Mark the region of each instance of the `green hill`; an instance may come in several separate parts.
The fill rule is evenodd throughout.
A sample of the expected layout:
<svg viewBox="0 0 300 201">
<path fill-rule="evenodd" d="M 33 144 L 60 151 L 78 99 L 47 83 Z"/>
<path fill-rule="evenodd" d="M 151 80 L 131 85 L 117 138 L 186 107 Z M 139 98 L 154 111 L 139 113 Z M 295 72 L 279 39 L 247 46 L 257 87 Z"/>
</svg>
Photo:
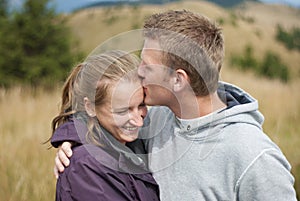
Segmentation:
<svg viewBox="0 0 300 201">
<path fill-rule="evenodd" d="M 259 3 L 248 2 L 236 7 L 230 9 L 226 9 L 210 2 L 202 1 L 181 1 L 174 3 L 170 3 L 162 5 L 151 5 L 135 6 L 121 5 L 109 7 L 97 7 L 81 10 L 68 16 L 68 22 L 75 36 L 79 41 L 79 47 L 88 53 L 101 43 L 110 38 L 118 34 L 135 29 L 141 28 L 145 18 L 153 13 L 171 9 L 186 9 L 206 15 L 220 24 L 224 31 L 226 47 L 226 55 L 225 66 L 230 65 L 230 55 L 237 54 L 242 52 L 247 44 L 251 44 L 254 49 L 254 56 L 261 60 L 263 56 L 269 49 L 280 55 L 282 60 L 291 70 L 293 76 L 299 75 L 300 69 L 299 65 L 294 65 L 300 63 L 300 56 L 299 51 L 291 51 L 286 49 L 280 42 L 275 39 L 277 25 L 279 24 L 288 29 L 295 27 L 300 27 L 299 10 L 288 7 L 275 5 L 267 5 Z"/>
</svg>

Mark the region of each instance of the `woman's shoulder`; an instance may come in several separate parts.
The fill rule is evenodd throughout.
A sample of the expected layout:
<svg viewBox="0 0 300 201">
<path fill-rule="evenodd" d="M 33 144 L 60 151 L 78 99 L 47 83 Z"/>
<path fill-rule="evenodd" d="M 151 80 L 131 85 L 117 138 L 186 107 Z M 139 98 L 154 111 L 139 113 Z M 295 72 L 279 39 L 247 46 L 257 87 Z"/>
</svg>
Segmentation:
<svg viewBox="0 0 300 201">
<path fill-rule="evenodd" d="M 133 200 L 138 197 L 143 197 L 143 200 L 158 200 L 158 186 L 150 173 L 144 174 L 132 174 L 125 172 L 121 169 L 123 162 L 121 156 L 118 160 L 111 155 L 108 150 L 102 148 L 91 144 L 86 144 L 73 148 L 73 154 L 70 160 L 70 165 L 59 178 L 61 183 L 59 186 L 62 190 L 68 188 L 69 184 L 71 189 L 79 189 L 71 192 L 74 197 L 75 193 L 81 200 L 90 200 L 83 197 L 89 197 L 91 201 L 97 196 L 103 197 L 103 200 Z M 83 195 L 82 192 L 88 192 Z M 103 192 L 107 192 L 104 195 Z M 79 195 L 78 192 L 81 192 Z"/>
<path fill-rule="evenodd" d="M 99 198 L 101 200 L 131 200 L 127 189 L 128 187 L 128 178 L 124 175 L 121 174 L 111 166 L 107 164 L 103 164 L 103 158 L 111 159 L 104 150 L 99 147 L 92 145 L 81 145 L 73 149 L 73 154 L 70 160 L 70 164 L 60 176 L 57 187 L 57 193 L 62 197 L 68 196 L 76 199 L 77 200 L 95 200 L 95 198 Z M 101 159 L 97 159 L 97 156 L 94 154 L 100 154 Z M 117 190 L 114 189 L 121 189 L 121 191 Z"/>
<path fill-rule="evenodd" d="M 73 166 L 73 168 L 78 168 L 78 166 L 83 166 L 88 167 L 92 170 L 95 169 L 100 170 L 113 171 L 117 170 L 118 166 L 118 162 L 112 155 L 102 148 L 98 146 L 91 144 L 84 144 L 73 149 L 73 154 L 70 160 L 71 166 Z"/>
</svg>

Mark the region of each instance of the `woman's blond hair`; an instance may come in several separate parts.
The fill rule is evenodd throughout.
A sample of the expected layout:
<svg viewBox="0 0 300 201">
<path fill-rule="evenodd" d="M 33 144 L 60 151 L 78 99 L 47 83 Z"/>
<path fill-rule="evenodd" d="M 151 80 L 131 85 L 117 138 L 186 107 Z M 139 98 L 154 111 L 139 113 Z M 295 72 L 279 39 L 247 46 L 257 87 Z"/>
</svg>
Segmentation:
<svg viewBox="0 0 300 201">
<path fill-rule="evenodd" d="M 52 135 L 59 126 L 68 121 L 69 121 L 72 116 L 79 113 L 83 115 L 87 121 L 88 131 L 87 139 L 97 144 L 99 143 L 99 133 L 93 131 L 98 128 L 99 130 L 98 121 L 96 118 L 91 117 L 86 113 L 84 103 L 84 98 L 87 97 L 95 107 L 103 104 L 108 97 L 109 91 L 112 84 L 120 80 L 121 78 L 130 81 L 138 81 L 139 79 L 137 75 L 136 70 L 139 64 L 139 60 L 136 56 L 120 51 L 111 51 L 105 53 L 89 56 L 84 62 L 77 65 L 71 72 L 64 84 L 62 92 L 61 101 L 60 112 L 52 121 Z"/>
</svg>

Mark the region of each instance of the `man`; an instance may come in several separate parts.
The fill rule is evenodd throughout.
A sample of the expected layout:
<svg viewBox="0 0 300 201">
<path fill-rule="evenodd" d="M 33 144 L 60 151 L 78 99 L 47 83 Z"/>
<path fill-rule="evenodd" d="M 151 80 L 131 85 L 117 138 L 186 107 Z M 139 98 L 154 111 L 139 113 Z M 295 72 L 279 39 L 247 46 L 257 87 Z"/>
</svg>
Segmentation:
<svg viewBox="0 0 300 201">
<path fill-rule="evenodd" d="M 149 166 L 160 188 L 162 200 L 296 200 L 295 191 L 293 187 L 294 179 L 290 172 L 290 165 L 278 147 L 263 133 L 262 128 L 263 117 L 258 110 L 258 104 L 256 100 L 240 89 L 227 83 L 218 82 L 224 54 L 224 43 L 220 29 L 203 16 L 186 11 L 169 11 L 159 14 L 152 15 L 145 23 L 143 32 L 145 39 L 144 46 L 141 54 L 142 62 L 138 70 L 144 89 L 146 104 L 152 106 L 145 121 L 146 126 L 140 131 L 140 136 L 143 140 L 145 148 L 148 154 Z M 69 151 L 66 142 L 59 151 L 56 163 L 59 170 L 64 170 L 60 161 L 69 161 L 63 153 Z M 63 140 L 72 140 L 72 137 Z"/>
</svg>

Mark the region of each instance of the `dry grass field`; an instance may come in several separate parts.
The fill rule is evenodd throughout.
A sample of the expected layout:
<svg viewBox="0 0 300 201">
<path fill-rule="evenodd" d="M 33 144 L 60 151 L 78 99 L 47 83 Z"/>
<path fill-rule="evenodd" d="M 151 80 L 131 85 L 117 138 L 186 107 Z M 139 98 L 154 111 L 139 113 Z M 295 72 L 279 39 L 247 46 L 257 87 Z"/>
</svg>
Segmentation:
<svg viewBox="0 0 300 201">
<path fill-rule="evenodd" d="M 264 6 L 257 4 L 250 4 L 230 10 L 226 10 L 210 3 L 199 1 L 184 1 L 182 2 L 160 6 L 152 6 L 134 7 L 122 6 L 111 8 L 100 8 L 76 12 L 66 17 L 74 35 L 79 40 L 79 48 L 88 53 L 102 42 L 114 35 L 137 28 L 141 28 L 143 20 L 152 13 L 170 9 L 185 9 L 202 13 L 213 19 L 223 19 L 223 26 L 226 43 L 226 59 L 221 75 L 221 79 L 238 85 L 243 88 L 259 100 L 261 112 L 265 115 L 264 129 L 271 139 L 278 144 L 292 165 L 292 171 L 296 179 L 296 189 L 300 194 L 300 125 L 300 95 L 299 91 L 300 83 L 300 52 L 286 50 L 284 46 L 274 40 L 275 28 L 279 22 L 286 27 L 300 27 L 300 11 L 281 6 Z M 60 92 L 60 88 L 51 92 L 38 89 L 34 91 L 20 87 L 16 87 L 8 91 L 0 90 L 0 146 L 0 201 L 41 201 L 54 200 L 55 194 L 55 179 L 52 172 L 54 161 L 55 149 L 48 150 L 48 145 L 41 144 L 51 135 L 50 121 L 57 114 Z M 269 49 L 273 50 L 280 55 L 284 63 L 288 65 L 292 73 L 292 80 L 287 85 L 278 81 L 262 78 L 249 72 L 241 72 L 231 68 L 228 57 L 233 53 L 241 52 L 248 42 L 254 47 L 255 55 L 259 58 Z M 252 23 L 246 20 L 252 18 Z"/>
<path fill-rule="evenodd" d="M 45 92 L 41 90 L 34 92 L 29 89 L 15 88 L 8 91 L 0 90 L 0 109 L 1 113 L 0 120 L 0 135 L 1 139 L 0 154 L 0 200 L 7 201 L 25 201 L 54 200 L 55 186 L 55 180 L 52 169 L 53 169 L 55 150 L 53 149 L 48 150 L 49 145 L 42 144 L 50 137 L 51 132 L 50 125 L 51 118 L 57 113 L 57 108 L 59 97 L 59 93 L 55 92 Z"/>
</svg>

